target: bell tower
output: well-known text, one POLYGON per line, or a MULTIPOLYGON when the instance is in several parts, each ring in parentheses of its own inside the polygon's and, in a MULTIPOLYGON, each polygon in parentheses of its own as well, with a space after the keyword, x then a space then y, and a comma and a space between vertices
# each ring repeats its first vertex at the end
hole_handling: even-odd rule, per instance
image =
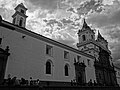
POLYGON ((78 35, 79 43, 78 41, 77 46, 79 50, 91 55, 97 58, 95 59, 98 59, 99 55, 98 57, 99 49, 96 45, 95 42, 96 42, 95 39, 95 35, 94 30, 91 29, 87 24, 85 20, 86 19, 84 19, 82 28, 78 31, 78 35))
POLYGON ((82 29, 78 31, 79 43, 83 43, 87 42, 91 40, 95 40, 95 34, 93 30, 88 26, 84 18, 82 29))
POLYGON ((13 20, 13 24, 17 25, 21 27, 24 27, 25 29, 26 21, 26 17, 27 19, 26 13, 27 9, 23 4, 22 2, 20 5, 19 3, 15 9, 15 12, 12 16, 13 20))
POLYGON ((79 43, 78 41, 77 46, 79 50, 92 56, 96 58, 94 59, 87 59, 85 60, 86 64, 85 62, 86 68, 85 67, 86 71, 86 77, 87 75, 86 79, 88 83, 88 78, 89 80, 93 79, 91 80, 96 80, 96 76, 95 72, 94 61, 97 60, 98 60, 99 56, 99 47, 94 43, 96 42, 95 39, 95 35, 94 30, 90 28, 86 22, 85 18, 83 21, 83 25, 81 29, 78 30, 78 35, 79 43), (88 74, 90 69, 91 69, 92 75, 93 76, 89 76, 89 74, 88 74))

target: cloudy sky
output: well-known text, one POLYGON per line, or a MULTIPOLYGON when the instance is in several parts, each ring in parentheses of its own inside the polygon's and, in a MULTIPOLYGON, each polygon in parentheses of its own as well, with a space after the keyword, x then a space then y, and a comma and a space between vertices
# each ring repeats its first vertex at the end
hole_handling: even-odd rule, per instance
POLYGON ((82 25, 83 19, 85 17, 88 24, 92 28, 100 31, 100 32, 103 36, 109 43, 109 47, 112 52, 113 60, 115 62, 119 63, 120 61, 120 15, 120 0, 0 0, 0 14, 3 18, 3 19, 7 21, 12 22, 12 18, 11 17, 15 11, 14 10, 15 7, 20 3, 24 3, 24 4, 28 9, 27 14, 28 18, 27 19, 27 23, 26 28, 42 35, 58 41, 76 48, 76 44, 78 39, 77 35, 78 29, 80 29, 82 25))

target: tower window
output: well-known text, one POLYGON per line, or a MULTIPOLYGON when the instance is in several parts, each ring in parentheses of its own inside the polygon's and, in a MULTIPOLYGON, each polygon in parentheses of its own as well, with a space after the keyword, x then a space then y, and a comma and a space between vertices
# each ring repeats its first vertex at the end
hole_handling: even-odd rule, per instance
POLYGON ((65 71, 65 76, 68 76, 69 75, 68 70, 68 65, 65 65, 65 69, 64 67, 65 71))
POLYGON ((23 18, 20 18, 19 26, 22 26, 23 18))
POLYGON ((25 14, 23 13, 25 13, 24 10, 21 9, 21 13, 25 14))
POLYGON ((52 62, 48 61, 46 63, 46 74, 51 74, 51 68, 52 70, 51 66, 51 63, 52 62))
POLYGON ((82 35, 83 41, 87 40, 86 39, 85 35, 82 35))
POLYGON ((15 24, 16 18, 13 19, 13 24, 15 24))

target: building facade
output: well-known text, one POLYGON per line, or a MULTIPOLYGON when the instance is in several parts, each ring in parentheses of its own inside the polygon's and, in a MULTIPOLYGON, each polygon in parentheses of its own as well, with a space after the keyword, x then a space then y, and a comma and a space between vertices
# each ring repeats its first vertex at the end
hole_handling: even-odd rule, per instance
POLYGON ((94 32, 87 24, 85 20, 84 21, 83 26, 81 30, 80 29, 78 33, 79 39, 79 43, 77 43, 77 46, 79 50, 91 55, 95 57, 94 65, 95 69, 97 83, 101 84, 110 85, 117 84, 116 79, 116 77, 114 67, 111 61, 112 61, 111 54, 111 53, 108 48, 108 43, 102 36, 99 32, 98 30, 98 35, 96 40, 95 41, 95 36, 94 32))
POLYGON ((22 77, 26 79, 33 77, 33 79, 40 79, 41 81, 45 81, 66 82, 71 82, 71 80, 75 80, 76 82, 80 84, 87 83, 91 80, 101 84, 110 85, 117 85, 115 72, 114 68, 111 63, 111 54, 108 48, 108 42, 102 37, 100 33, 98 33, 98 37, 96 41, 95 38, 95 34, 93 30, 88 26, 85 20, 84 21, 82 29, 78 31, 78 35, 79 43, 77 43, 77 45, 78 49, 76 49, 61 43, 45 37, 41 35, 35 33, 25 28, 27 15, 26 17, 26 13, 27 9, 21 2, 15 9, 15 14, 11 17, 13 17, 13 23, 10 23, 4 20, 3 21, 1 16, 0 19, 0 42, 1 40, 0 53, 1 51, 0 57, 4 57, 5 58, 0 58, 3 63, 0 64, 2 64, 0 68, 1 72, 2 73, 0 77, 1 81, 5 78, 10 74, 13 78, 15 75, 18 79, 22 77))

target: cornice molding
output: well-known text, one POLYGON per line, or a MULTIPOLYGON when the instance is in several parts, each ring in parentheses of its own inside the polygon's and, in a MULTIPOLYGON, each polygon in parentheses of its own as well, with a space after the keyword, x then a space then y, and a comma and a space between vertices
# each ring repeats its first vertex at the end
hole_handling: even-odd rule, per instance
POLYGON ((11 29, 9 30, 14 30, 18 32, 22 33, 35 38, 39 40, 46 41, 44 42, 50 43, 54 45, 58 46, 65 49, 69 50, 78 54, 80 54, 90 58, 94 59, 96 58, 91 55, 85 53, 79 50, 64 44, 56 41, 48 38, 36 33, 29 30, 25 28, 21 27, 18 26, 6 21, 2 20, 1 24, 2 23, 0 26, 7 28, 11 29))
POLYGON ((111 51, 105 48, 94 40, 92 40, 85 42, 81 43, 77 43, 77 46, 78 48, 82 46, 87 44, 92 43, 99 47, 100 47, 104 50, 108 52, 110 55, 111 53, 111 51))
POLYGON ((28 17, 28 16, 24 14, 17 11, 11 16, 14 17, 18 14, 26 18, 28 17))

